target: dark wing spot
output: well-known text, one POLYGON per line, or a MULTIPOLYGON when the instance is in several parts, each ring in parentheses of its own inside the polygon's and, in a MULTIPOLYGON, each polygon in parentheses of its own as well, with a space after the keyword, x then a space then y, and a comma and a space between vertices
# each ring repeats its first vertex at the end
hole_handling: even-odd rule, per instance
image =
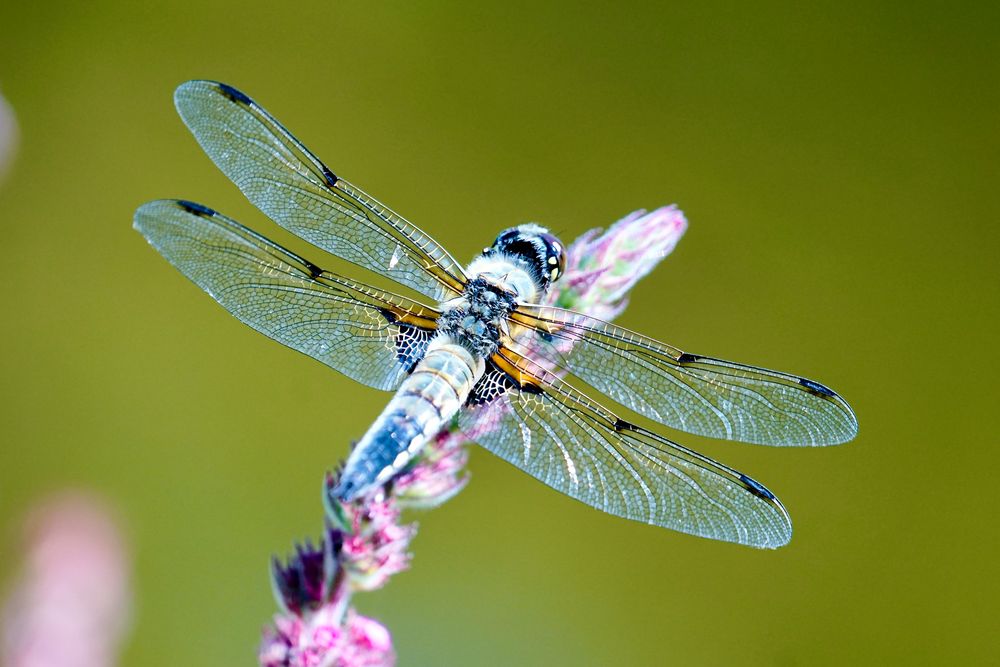
POLYGON ((833 397, 836 395, 833 391, 821 384, 804 378, 800 378, 798 383, 813 393, 828 397, 833 397))
POLYGON ((322 171, 324 177, 328 186, 333 187, 339 179, 326 165, 321 163, 322 171))
POLYGON ((217 85, 220 93, 234 103, 250 106, 253 104, 252 99, 240 91, 224 83, 218 83, 217 85))
POLYGON ((638 430, 636 426, 629 422, 620 418, 617 418, 614 427, 615 431, 619 432, 624 431, 634 431, 638 430))
POLYGON ((766 500, 775 500, 775 496, 768 489, 758 482, 742 473, 740 475, 740 480, 751 493, 766 500))
POLYGON ((682 352, 679 356, 677 360, 680 363, 690 363, 697 362, 701 357, 695 354, 685 353, 682 352))
POLYGON ((312 278, 316 278, 320 276, 324 271, 323 269, 312 263, 307 260, 303 259, 302 261, 309 272, 312 278))
POLYGON ((189 201, 183 200, 178 200, 176 204, 185 211, 193 215, 201 217, 211 217, 215 215, 215 211, 205 206, 189 201))

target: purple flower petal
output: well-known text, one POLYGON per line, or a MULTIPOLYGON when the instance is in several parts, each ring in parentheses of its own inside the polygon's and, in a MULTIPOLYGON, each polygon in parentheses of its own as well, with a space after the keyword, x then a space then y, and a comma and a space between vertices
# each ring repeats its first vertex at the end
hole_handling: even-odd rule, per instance
POLYGON ((328 526, 321 547, 314 547, 310 541, 295 546, 295 553, 284 565, 277 557, 272 560, 272 583, 276 599, 280 607, 287 612, 300 615, 318 608, 330 602, 334 595, 335 580, 339 570, 339 556, 343 543, 343 533, 338 529, 328 526))

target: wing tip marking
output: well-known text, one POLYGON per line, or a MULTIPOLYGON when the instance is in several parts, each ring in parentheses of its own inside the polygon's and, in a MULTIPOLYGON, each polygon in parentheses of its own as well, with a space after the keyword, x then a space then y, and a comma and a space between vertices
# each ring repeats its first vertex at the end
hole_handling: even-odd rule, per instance
POLYGON ((742 473, 740 473, 739 479, 750 492, 754 495, 768 501, 776 501, 776 496, 760 483, 748 476, 742 473))
POLYGON ((814 381, 804 378, 799 378, 798 383, 812 393, 827 397, 836 397, 836 393, 824 385, 814 381))
POLYGON ((214 217, 217 212, 210 208, 200 204, 186 200, 177 200, 175 204, 188 213, 200 217, 214 217))
POLYGON ((216 83, 216 87, 221 94, 232 102, 246 106, 250 106, 254 103, 251 98, 237 89, 224 83, 216 83))

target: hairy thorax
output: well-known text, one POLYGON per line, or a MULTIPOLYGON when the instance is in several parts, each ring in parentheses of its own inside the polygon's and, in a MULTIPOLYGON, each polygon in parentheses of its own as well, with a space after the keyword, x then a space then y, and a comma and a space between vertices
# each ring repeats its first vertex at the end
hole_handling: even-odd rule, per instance
POLYGON ((442 304, 443 313, 438 322, 438 332, 449 337, 482 358, 488 358, 496 352, 503 336, 507 334, 505 319, 518 302, 536 302, 541 294, 538 284, 526 271, 502 257, 479 257, 469 265, 468 272, 471 277, 463 294, 457 298, 442 304))

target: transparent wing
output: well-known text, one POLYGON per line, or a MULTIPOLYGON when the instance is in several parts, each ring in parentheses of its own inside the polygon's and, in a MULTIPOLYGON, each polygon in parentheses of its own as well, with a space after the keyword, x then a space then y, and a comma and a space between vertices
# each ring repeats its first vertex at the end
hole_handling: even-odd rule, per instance
POLYGON ((224 84, 208 81, 188 81, 175 90, 175 104, 183 120, 210 158, 240 189, 253 204, 280 225, 323 250, 385 276, 438 302, 459 293, 466 279, 461 267, 444 249, 422 231, 347 181, 337 177, 266 111, 241 92, 224 84))
POLYGON ((767 445, 814 446, 838 444, 853 439, 858 427, 854 413, 844 399, 825 386, 805 378, 688 353, 620 327, 568 310, 543 306, 521 305, 510 317, 518 336, 511 347, 551 369, 564 369, 627 408, 667 426, 699 435, 767 445))
POLYGON ((783 506, 765 487, 740 473, 623 420, 523 358, 514 360, 509 350, 494 356, 494 365, 476 386, 468 407, 459 415, 459 426, 467 437, 553 488, 607 513, 700 536, 762 548, 776 548, 789 542, 792 524, 783 506))
POLYGON ((382 390, 394 390, 422 356, 435 326, 438 311, 408 300, 326 272, 219 213, 198 204, 173 199, 146 203, 135 212, 134 226, 158 252, 241 321, 277 341, 314 358, 357 381, 382 390))

